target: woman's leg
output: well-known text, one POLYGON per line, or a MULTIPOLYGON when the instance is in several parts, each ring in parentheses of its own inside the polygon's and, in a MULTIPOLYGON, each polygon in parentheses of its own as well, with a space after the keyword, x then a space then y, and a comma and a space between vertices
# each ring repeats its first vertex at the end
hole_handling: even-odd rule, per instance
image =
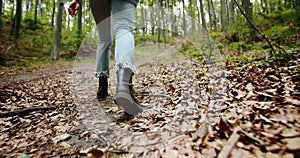
POLYGON ((132 75, 136 72, 134 65, 134 45, 133 24, 134 20, 135 6, 132 4, 123 0, 112 0, 113 24, 113 28, 115 35, 116 46, 115 51, 115 59, 116 63, 115 68, 117 75, 117 81, 118 81, 114 98, 116 104, 123 108, 125 112, 131 115, 135 115, 139 113, 143 110, 141 106, 135 98, 133 91, 132 79, 132 75))
POLYGON ((97 94, 97 99, 100 101, 105 100, 108 95, 108 86, 109 68, 109 63, 110 49, 112 40, 111 29, 111 0, 90 0, 90 3, 95 22, 99 37, 99 42, 97 47, 96 56, 96 77, 99 78, 99 84, 97 94))
POLYGON ((115 67, 115 71, 117 71, 121 68, 129 68, 135 74, 136 70, 134 66, 134 41, 133 28, 134 22, 135 6, 132 4, 123 0, 111 0, 112 2, 113 24, 113 29, 115 36, 115 45, 116 43, 115 52, 115 60, 116 64, 115 67))
POLYGON ((99 36, 99 41, 96 54, 96 63, 97 61, 96 68, 96 77, 109 77, 109 63, 110 49, 112 41, 111 28, 111 0, 90 0, 90 3, 95 22, 96 22, 97 26, 96 25, 99 36))

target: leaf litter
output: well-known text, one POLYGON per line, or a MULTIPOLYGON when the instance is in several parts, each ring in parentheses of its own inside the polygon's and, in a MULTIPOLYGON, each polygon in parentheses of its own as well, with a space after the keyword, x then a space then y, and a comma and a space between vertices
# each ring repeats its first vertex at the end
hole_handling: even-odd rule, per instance
MULTIPOLYGON (((112 94, 106 101, 92 105, 87 105, 85 110, 79 105, 94 97, 96 91, 95 80, 90 78, 91 74, 82 72, 78 76, 94 84, 91 91, 84 90, 89 86, 83 85, 79 82, 77 87, 80 95, 72 93, 72 87, 70 82, 76 72, 66 71, 27 80, 20 79, 9 84, 2 86, 0 90, 0 112, 8 112, 33 107, 41 107, 54 106, 58 108, 45 111, 34 111, 22 116, 13 116, 0 119, 0 147, 1 151, 0 156, 7 157, 23 156, 38 157, 51 157, 55 156, 66 157, 219 157, 294 157, 299 151, 300 128, 299 101, 299 72, 284 68, 299 64, 299 60, 295 59, 283 67, 271 66, 267 67, 249 66, 244 66, 239 71, 233 68, 208 70, 210 65, 205 65, 196 60, 148 62, 138 67, 139 72, 134 79, 134 84, 138 99, 145 108, 144 112, 137 116, 128 118, 112 101, 112 94), (92 118, 91 110, 87 110, 98 106, 103 107, 94 110, 104 109, 101 113, 105 114, 113 121, 107 122, 103 115, 92 118)), ((110 93, 114 92, 114 85, 111 83, 110 93)))

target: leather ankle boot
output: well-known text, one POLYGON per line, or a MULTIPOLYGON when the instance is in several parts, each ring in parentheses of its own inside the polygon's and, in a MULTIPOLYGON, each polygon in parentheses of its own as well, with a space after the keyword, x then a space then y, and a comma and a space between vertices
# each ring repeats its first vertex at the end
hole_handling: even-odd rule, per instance
POLYGON ((123 69, 119 69, 117 72, 117 84, 116 91, 115 95, 114 100, 116 104, 124 109, 125 113, 132 115, 136 115, 141 112, 142 112, 142 108, 140 104, 137 101, 134 95, 134 92, 132 82, 132 78, 133 74, 131 70, 127 68, 123 69))
POLYGON ((97 94, 97 98, 100 102, 101 101, 105 100, 108 95, 108 91, 107 93, 108 87, 108 81, 107 77, 99 77, 99 82, 97 94))

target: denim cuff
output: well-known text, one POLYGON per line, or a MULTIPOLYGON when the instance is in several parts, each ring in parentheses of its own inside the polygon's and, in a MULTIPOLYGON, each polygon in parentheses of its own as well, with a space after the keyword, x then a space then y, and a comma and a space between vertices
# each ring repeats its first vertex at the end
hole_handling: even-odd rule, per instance
POLYGON ((116 64, 114 68, 115 72, 119 71, 118 70, 127 68, 131 70, 133 74, 136 74, 137 73, 136 70, 135 66, 132 64, 128 62, 124 62, 126 63, 120 63, 116 64))
POLYGON ((109 78, 109 71, 107 70, 108 71, 96 72, 95 75, 96 78, 105 77, 109 78))

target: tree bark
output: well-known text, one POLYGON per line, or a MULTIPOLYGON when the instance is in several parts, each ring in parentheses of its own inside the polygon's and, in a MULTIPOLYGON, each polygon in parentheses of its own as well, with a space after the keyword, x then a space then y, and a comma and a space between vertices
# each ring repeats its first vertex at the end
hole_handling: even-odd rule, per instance
POLYGON ((295 0, 294 5, 294 6, 296 10, 296 17, 298 20, 299 22, 300 18, 300 1, 299 0, 295 0))
POLYGON ((185 15, 186 17, 185 12, 185 8, 184 10, 185 6, 184 0, 182 0, 182 6, 183 20, 183 34, 186 35, 186 18, 185 15))
MULTIPOLYGON (((252 3, 251 5, 250 0, 244 0, 242 1, 243 3, 243 9, 244 7, 245 14, 251 22, 255 25, 253 18, 252 3)), ((256 31, 251 25, 251 24, 248 23, 248 26, 250 30, 250 40, 256 40, 257 36, 256 31)))
POLYGON ((217 29, 217 20, 215 11, 214 6, 214 4, 212 0, 210 0, 212 10, 213 20, 213 30, 216 31, 217 29))
POLYGON ((0 20, 2 16, 3 1, 4 0, 0 0, 0 20))
POLYGON ((203 0, 199 0, 200 6, 201 20, 202 25, 206 30, 207 28, 206 27, 206 23, 204 9, 203 4, 203 0))
POLYGON ((78 19, 77 23, 78 21, 77 28, 77 48, 79 48, 81 43, 82 29, 82 16, 83 14, 82 9, 82 5, 84 0, 80 0, 79 5, 78 15, 78 19))
POLYGON ((161 17, 160 19, 161 13, 160 14, 161 10, 160 5, 160 0, 156 0, 157 14, 156 12, 157 16, 157 41, 158 47, 160 47, 160 43, 161 33, 161 17))
POLYGON ((58 11, 56 19, 56 27, 54 36, 53 49, 52 53, 51 54, 51 59, 53 60, 57 60, 59 58, 60 44, 61 36, 62 24, 62 20, 64 5, 64 0, 59 0, 58 3, 58 11))
POLYGON ((234 9, 234 3, 235 2, 231 1, 229 3, 229 27, 231 31, 234 27, 235 20, 234 19, 234 12, 235 14, 234 9))
POLYGON ((53 6, 52 10, 51 23, 52 29, 54 27, 54 23, 55 11, 55 0, 53 0, 53 6))
POLYGON ((14 23, 13 34, 16 39, 19 37, 19 31, 21 26, 22 12, 22 0, 17 0, 16 11, 16 13, 14 19, 14 23))
POLYGON ((35 3, 34 17, 34 24, 37 24, 37 18, 38 10, 38 6, 39 0, 36 0, 35 3))
POLYGON ((226 33, 227 32, 227 28, 226 17, 227 17, 226 12, 226 5, 225 0, 221 0, 221 31, 226 33))
POLYGON ((209 29, 212 30, 213 26, 213 19, 212 21, 213 17, 211 14, 212 13, 211 9, 211 5, 210 0, 207 0, 208 8, 207 6, 208 11, 206 12, 208 12, 209 20, 209 29))
POLYGON ((191 19, 192 20, 191 23, 192 27, 191 25, 191 32, 193 33, 195 29, 194 16, 193 8, 193 4, 192 0, 189 0, 189 7, 191 19))

